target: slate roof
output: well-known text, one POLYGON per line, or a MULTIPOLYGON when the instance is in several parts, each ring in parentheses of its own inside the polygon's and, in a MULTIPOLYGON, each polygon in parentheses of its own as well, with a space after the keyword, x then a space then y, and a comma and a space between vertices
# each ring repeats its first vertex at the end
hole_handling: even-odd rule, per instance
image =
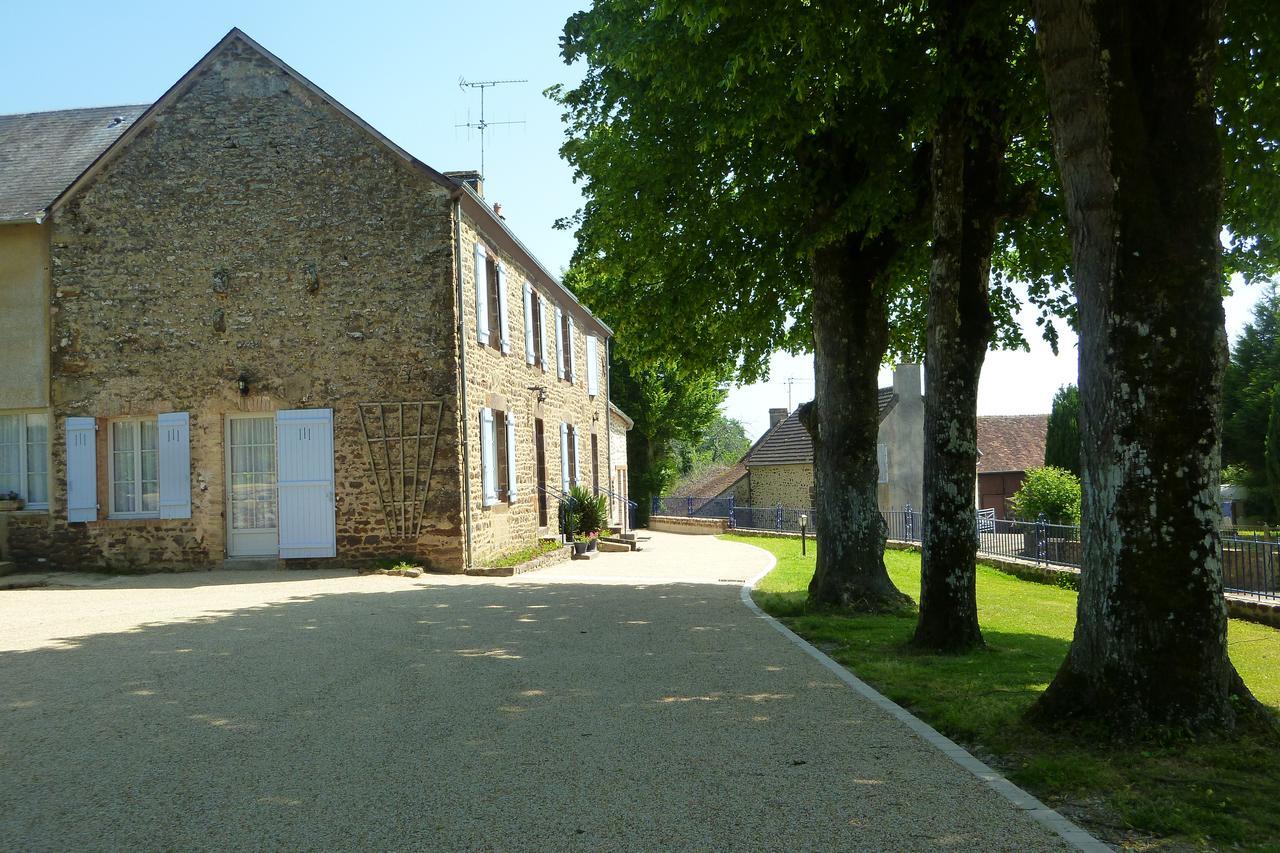
POLYGON ((1044 466, 1048 414, 980 417, 977 422, 977 439, 980 454, 977 467, 978 473, 1019 472, 1044 466))
MULTIPOLYGON (((797 409, 770 431, 744 456, 743 461, 747 466, 802 464, 812 464, 814 457, 811 437, 799 419, 797 409)), ((879 419, 883 419, 897 399, 891 386, 878 390, 879 419)))
POLYGON ((0 221, 33 221, 146 110, 148 104, 53 111, 0 116, 0 221))

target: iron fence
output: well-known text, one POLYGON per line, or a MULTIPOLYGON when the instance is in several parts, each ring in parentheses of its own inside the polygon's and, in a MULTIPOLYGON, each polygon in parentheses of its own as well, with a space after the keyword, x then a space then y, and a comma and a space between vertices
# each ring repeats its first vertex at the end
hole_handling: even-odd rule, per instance
MULTIPOLYGON (((1082 563, 1082 545, 1079 526, 1048 523, 1044 516, 1034 521, 995 518, 993 510, 978 511, 974 530, 979 555, 1032 561, 1037 564, 1079 568, 1082 563)), ((817 530, 819 515, 811 508, 738 505, 734 499, 681 498, 653 498, 653 514, 728 519, 730 529, 799 533, 802 519, 811 533, 817 530)), ((1280 541, 1258 537, 1239 537, 1224 535, 1222 541, 1224 590, 1273 599, 1280 598, 1280 541)), ((921 543, 923 531, 923 514, 908 506, 882 513, 888 539, 921 543)))

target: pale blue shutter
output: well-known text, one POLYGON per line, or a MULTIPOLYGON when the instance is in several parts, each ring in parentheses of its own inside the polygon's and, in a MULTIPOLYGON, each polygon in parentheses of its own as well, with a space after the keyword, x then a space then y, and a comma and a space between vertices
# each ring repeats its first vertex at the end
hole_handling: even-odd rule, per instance
POLYGON ((599 390, 598 349, 597 339, 593 334, 586 337, 587 378, 588 394, 594 396, 598 394, 599 390))
POLYGON ((562 314, 561 309, 557 306, 554 313, 554 322, 556 349, 557 376, 561 379, 565 378, 564 344, 562 330, 562 314))
POLYGON ((565 375, 571 383, 576 381, 575 336, 576 338, 575 325, 571 315, 568 319, 568 340, 566 344, 566 368, 565 375))
POLYGON ((186 412, 158 414, 159 450, 159 514, 162 519, 186 519, 191 517, 191 496, 189 416, 186 412))
POLYGON ((505 419, 507 463, 508 479, 508 501, 514 504, 517 500, 517 496, 516 438, 515 421, 511 411, 506 411, 505 419))
POLYGON ((475 245, 474 263, 474 275, 477 322, 477 339, 480 344, 488 345, 490 332, 488 322, 489 311, 486 266, 486 247, 478 240, 475 245))
POLYGON ((562 492, 567 494, 570 487, 570 479, 568 450, 569 446, 568 433, 568 425, 561 422, 560 429, 560 450, 562 485, 562 492))
POLYGON ((497 261, 498 304, 500 348, 503 354, 509 354, 511 345, 505 267, 502 261, 497 261))
POLYGON ((527 281, 523 283, 523 304, 524 320, 525 350, 526 362, 531 365, 535 362, 533 311, 533 294, 531 285, 527 281))
POLYGON ((483 505, 487 507, 497 503, 496 475, 496 438, 493 411, 489 408, 482 408, 481 413, 481 462, 483 505))
POLYGON ((67 506, 67 521, 72 522, 97 521, 97 508, 96 429, 94 417, 69 417, 64 420, 66 436, 67 506))
POLYGON ((549 369, 550 357, 550 338, 545 335, 545 319, 547 315, 546 307, 547 305, 546 300, 538 293, 537 298, 539 302, 540 309, 539 314, 539 321, 543 328, 541 329, 542 355, 542 370, 545 374, 549 369))
POLYGON ((329 409, 280 410, 276 414, 278 529, 280 557, 285 559, 334 557, 336 553, 334 482, 333 411, 329 409))

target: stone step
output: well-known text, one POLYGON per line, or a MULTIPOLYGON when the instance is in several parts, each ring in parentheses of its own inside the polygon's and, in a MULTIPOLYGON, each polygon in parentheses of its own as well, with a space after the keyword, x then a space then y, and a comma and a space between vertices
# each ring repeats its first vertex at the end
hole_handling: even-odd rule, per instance
POLYGON ((239 571, 276 571, 284 569, 283 562, 277 557, 237 557, 224 559, 221 569, 239 571))
POLYGON ((634 550, 634 544, 602 538, 598 542, 598 550, 602 552, 630 552, 634 550))
POLYGON ((600 553, 599 549, 594 551, 588 551, 581 554, 574 552, 572 555, 571 559, 576 560, 589 560, 597 558, 600 553))
POLYGON ((16 565, 12 562, 0 561, 0 577, 1 577, 16 573, 17 569, 16 565))

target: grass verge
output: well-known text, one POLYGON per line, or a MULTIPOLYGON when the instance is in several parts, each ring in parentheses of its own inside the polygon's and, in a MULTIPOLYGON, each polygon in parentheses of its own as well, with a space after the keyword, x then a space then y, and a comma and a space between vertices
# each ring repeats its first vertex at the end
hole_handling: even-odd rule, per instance
MULTIPOLYGON (((814 569, 814 547, 802 558, 798 540, 726 535, 769 551, 779 559, 776 568, 755 587, 756 603, 886 695, 997 766, 1013 780, 1106 840, 1134 849, 1169 849, 1200 846, 1280 850, 1280 739, 1271 731, 1248 732, 1229 738, 1177 738, 1132 744, 1068 733, 1050 733, 1025 725, 1021 716, 1047 686, 1065 655, 1074 629, 1076 592, 1023 580, 980 565, 977 580, 980 621, 988 648, 966 655, 942 656, 917 653, 906 646, 916 625, 913 616, 843 616, 805 612, 806 589, 814 569)), ((1254 696, 1274 710, 1280 710, 1280 630, 1231 619, 1228 639, 1231 658, 1254 696)), ((898 588, 918 601, 920 560, 917 553, 886 552, 888 571, 898 588)))
POLYGON ((485 561, 485 565, 497 568, 502 568, 520 565, 545 554, 563 547, 563 543, 556 539, 540 539, 535 545, 507 552, 489 560, 485 561))

